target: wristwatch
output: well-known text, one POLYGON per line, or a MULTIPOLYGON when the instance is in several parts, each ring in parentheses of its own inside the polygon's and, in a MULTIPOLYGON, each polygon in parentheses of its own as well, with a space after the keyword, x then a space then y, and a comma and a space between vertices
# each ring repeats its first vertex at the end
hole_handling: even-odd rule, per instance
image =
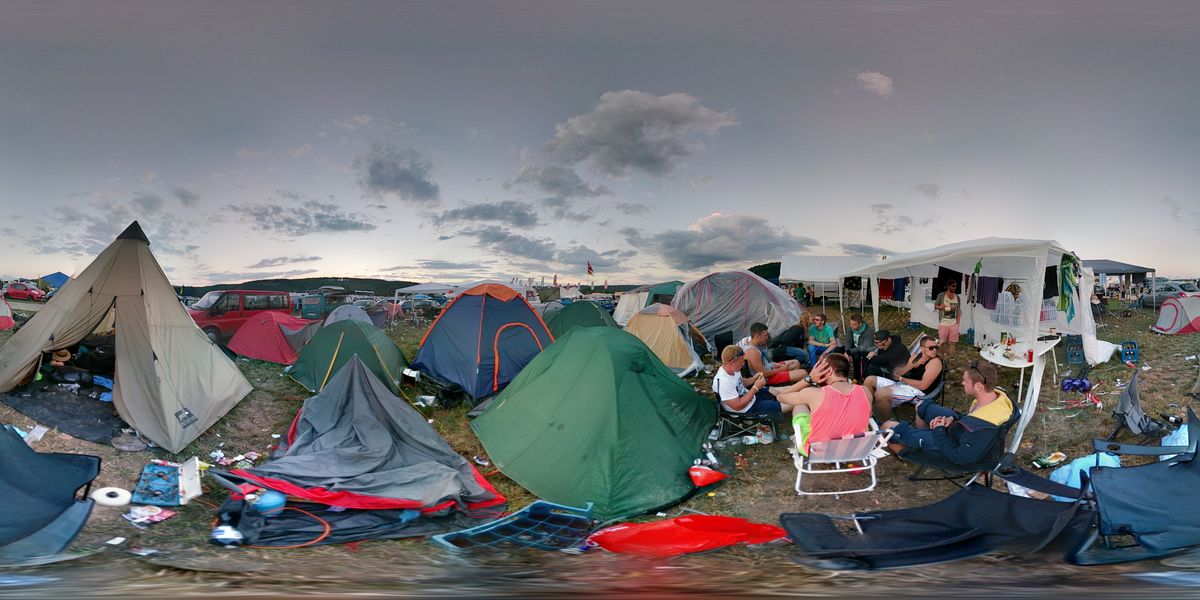
POLYGON ((811 386, 814 386, 815 384, 814 380, 812 379, 811 375, 806 375, 802 380, 811 386))

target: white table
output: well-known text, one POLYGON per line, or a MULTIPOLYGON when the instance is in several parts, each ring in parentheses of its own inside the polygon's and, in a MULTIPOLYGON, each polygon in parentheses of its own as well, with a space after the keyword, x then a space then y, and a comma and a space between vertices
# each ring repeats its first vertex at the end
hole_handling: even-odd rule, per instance
MULTIPOLYGON (((1031 347, 1035 357, 1052 351, 1055 346, 1061 341, 1062 337, 1056 337, 1050 340, 1029 342, 1019 342, 1009 347, 997 344, 982 348, 979 355, 985 360, 998 366, 1021 369, 1017 399, 1024 399, 1023 389, 1026 369, 1033 365, 1033 361, 1027 361, 1026 357, 1031 347), (1005 358, 1004 353, 1007 348, 1012 350, 1013 358, 1005 358)), ((1057 361, 1052 361, 1055 365, 1055 372, 1057 377, 1057 361)))

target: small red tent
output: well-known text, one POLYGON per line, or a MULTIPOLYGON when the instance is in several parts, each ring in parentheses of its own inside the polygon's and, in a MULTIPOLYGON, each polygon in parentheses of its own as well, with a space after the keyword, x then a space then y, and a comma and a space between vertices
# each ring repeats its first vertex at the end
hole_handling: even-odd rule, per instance
POLYGON ((282 364, 291 364, 296 361, 298 351, 320 330, 321 322, 299 318, 273 311, 264 311, 248 319, 236 332, 228 345, 229 349, 239 355, 260 360, 282 364))
POLYGON ((1191 295, 1185 294, 1180 297, 1166 299, 1161 306, 1157 322, 1149 328, 1156 333, 1172 335, 1184 334, 1200 332, 1200 295, 1191 295))
POLYGON ((11 307, 8 304, 5 300, 0 299, 0 331, 11 329, 15 324, 11 307))

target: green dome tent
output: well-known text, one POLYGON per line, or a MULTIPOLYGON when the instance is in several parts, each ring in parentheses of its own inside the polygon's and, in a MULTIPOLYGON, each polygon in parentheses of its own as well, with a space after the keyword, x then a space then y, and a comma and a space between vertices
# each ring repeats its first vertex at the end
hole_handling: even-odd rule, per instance
POLYGON ((582 327, 607 326, 617 328, 617 324, 607 312, 594 303, 587 301, 575 301, 554 312, 545 313, 545 321, 552 335, 557 339, 566 334, 571 328, 582 327))
POLYGON ((403 370, 409 367, 409 362, 400 349, 386 334, 369 323, 353 320, 342 320, 324 327, 300 351, 297 359, 288 372, 293 379, 312 392, 320 392, 327 383, 356 354, 369 370, 385 383, 391 392, 397 393, 403 370))
POLYGON ((597 518, 603 520, 639 514, 677 502, 694 489, 687 473, 716 420, 716 403, 698 394, 670 370, 635 336, 616 328, 590 327, 573 329, 533 359, 472 425, 495 465, 509 477, 539 497, 552 502, 580 506, 593 501, 597 518))

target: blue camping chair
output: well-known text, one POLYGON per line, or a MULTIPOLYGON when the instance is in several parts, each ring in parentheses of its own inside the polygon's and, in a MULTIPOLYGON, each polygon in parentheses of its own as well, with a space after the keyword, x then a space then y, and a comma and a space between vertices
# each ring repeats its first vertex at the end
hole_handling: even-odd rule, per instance
POLYGON ((97 456, 53 453, 37 453, 12 429, 0 427, 0 494, 5 508, 0 514, 0 563, 19 562, 30 558, 53 555, 63 551, 78 534, 88 519, 94 502, 87 497, 92 482, 99 474, 100 460, 97 456), (84 494, 76 496, 81 487, 84 494))

